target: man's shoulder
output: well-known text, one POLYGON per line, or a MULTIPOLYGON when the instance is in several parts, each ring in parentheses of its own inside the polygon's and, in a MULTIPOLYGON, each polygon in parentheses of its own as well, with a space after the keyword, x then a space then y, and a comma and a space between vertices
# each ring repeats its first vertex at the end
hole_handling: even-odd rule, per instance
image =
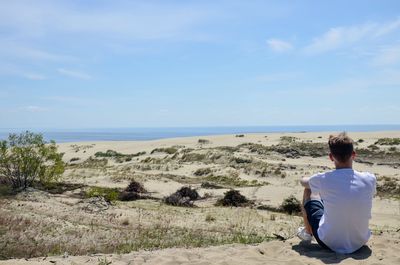
POLYGON ((376 181, 376 176, 372 173, 366 171, 364 172, 356 171, 356 170, 354 171, 355 175, 357 175, 362 178, 368 179, 372 181, 376 181))
POLYGON ((311 176, 310 175, 310 180, 313 179, 319 179, 324 177, 327 172, 319 172, 315 174, 311 176))

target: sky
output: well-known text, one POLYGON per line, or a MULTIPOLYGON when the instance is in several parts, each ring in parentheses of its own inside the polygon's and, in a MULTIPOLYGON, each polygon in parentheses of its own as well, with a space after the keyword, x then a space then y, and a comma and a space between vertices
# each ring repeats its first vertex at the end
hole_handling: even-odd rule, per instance
POLYGON ((0 128, 102 128, 220 126, 370 124, 400 124, 400 0, 358 1, 308 1, 208 0, 189 1, 148 0, 140 1, 102 1, 0 0, 0 128))

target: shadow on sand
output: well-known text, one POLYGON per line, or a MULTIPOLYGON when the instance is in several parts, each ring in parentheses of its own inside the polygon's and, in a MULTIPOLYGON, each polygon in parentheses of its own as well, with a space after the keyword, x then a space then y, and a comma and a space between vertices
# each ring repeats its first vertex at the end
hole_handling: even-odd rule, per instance
POLYGON ((332 264, 339 263, 344 260, 347 259, 362 260, 366 259, 371 256, 372 250, 368 246, 364 246, 355 252, 350 254, 340 254, 329 250, 323 249, 316 243, 314 244, 306 244, 301 242, 298 244, 292 246, 292 250, 297 251, 300 255, 318 259, 322 261, 323 263, 328 264, 332 264))

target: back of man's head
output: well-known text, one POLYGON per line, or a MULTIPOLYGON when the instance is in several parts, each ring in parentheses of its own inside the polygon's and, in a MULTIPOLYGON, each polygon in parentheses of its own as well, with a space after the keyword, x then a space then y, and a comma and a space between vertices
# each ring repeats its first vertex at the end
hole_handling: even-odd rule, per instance
POLYGON ((344 132, 341 133, 337 135, 330 135, 328 143, 330 151, 334 158, 336 158, 338 161, 343 163, 348 161, 352 155, 352 154, 354 150, 353 144, 353 140, 344 132))

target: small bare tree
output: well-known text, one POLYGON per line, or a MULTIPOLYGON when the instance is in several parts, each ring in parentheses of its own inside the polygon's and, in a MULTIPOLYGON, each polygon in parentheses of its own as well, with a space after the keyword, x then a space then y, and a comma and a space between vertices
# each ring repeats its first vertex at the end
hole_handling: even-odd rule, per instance
POLYGON ((64 163, 62 160, 62 154, 57 152, 57 147, 54 141, 47 143, 44 140, 42 135, 27 131, 20 134, 10 134, 8 140, 0 141, 0 183, 3 183, 11 185, 13 189, 18 190, 22 189, 23 190, 31 186, 37 181, 46 184, 58 180, 64 171, 64 163))

